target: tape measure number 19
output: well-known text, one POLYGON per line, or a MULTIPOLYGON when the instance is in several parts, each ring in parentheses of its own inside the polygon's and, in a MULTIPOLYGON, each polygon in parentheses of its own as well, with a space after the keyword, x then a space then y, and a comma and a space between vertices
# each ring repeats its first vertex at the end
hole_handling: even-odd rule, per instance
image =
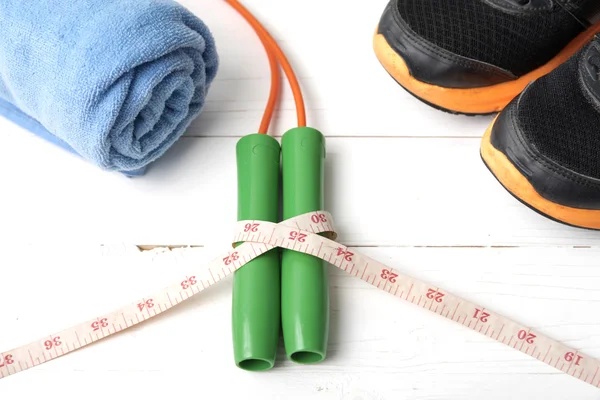
POLYGON ((278 223, 259 221, 240 221, 236 224, 234 243, 245 242, 203 266, 191 271, 176 282, 162 290, 105 315, 95 317, 87 321, 24 346, 0 354, 0 378, 4 378, 49 361, 131 327, 164 312, 210 287, 262 254, 279 247, 315 256, 393 296, 414 304, 430 312, 454 321, 491 339, 511 347, 591 385, 600 387, 600 361, 590 357, 490 310, 456 296, 441 288, 416 279, 357 252, 335 241, 337 237, 331 215, 324 210, 306 214, 278 223))

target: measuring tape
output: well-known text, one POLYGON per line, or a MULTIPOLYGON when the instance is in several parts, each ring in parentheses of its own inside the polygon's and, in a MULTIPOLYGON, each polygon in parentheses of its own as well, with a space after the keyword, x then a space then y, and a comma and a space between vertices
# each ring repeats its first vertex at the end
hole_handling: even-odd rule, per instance
POLYGON ((195 269, 175 283, 154 294, 141 299, 110 313, 92 319, 24 346, 0 354, 0 379, 7 377, 44 363, 86 346, 145 321, 174 307, 220 281, 262 254, 279 247, 312 255, 328 262, 340 269, 390 294, 457 323, 537 359, 561 371, 596 387, 600 387, 600 360, 592 358, 492 311, 456 296, 441 288, 416 279, 357 252, 350 251, 347 247, 336 242, 337 236, 331 215, 325 211, 308 213, 279 223, 260 221, 241 221, 236 224, 234 243, 245 243, 214 259, 206 266, 195 269))

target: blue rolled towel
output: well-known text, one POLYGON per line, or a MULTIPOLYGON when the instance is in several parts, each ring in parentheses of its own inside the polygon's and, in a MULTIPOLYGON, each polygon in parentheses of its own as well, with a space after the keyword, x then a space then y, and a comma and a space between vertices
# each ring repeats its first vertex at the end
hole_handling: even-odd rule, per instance
POLYGON ((88 160, 105 170, 118 171, 128 175, 144 175, 147 166, 160 157, 182 134, 203 108, 209 88, 217 72, 219 62, 214 39, 206 25, 188 10, 176 2, 167 0, 0 0, 0 114, 28 130, 88 160))

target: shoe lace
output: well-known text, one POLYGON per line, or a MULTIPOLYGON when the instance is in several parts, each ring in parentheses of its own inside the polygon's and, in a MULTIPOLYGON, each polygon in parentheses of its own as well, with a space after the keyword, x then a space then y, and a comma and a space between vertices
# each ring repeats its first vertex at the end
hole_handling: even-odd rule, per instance
MULTIPOLYGON (((570 3, 565 3, 564 0, 556 0, 555 2, 565 11, 569 14, 580 24, 586 29, 590 27, 590 24, 585 22, 580 18, 576 15, 578 11, 581 11, 579 7, 570 3)), ((529 0, 521 0, 524 1, 529 2, 529 0)))
MULTIPOLYGON (((555 0, 556 4, 558 4, 563 10, 569 14, 580 24, 586 29, 590 27, 590 25, 577 16, 579 10, 581 11, 579 6, 569 3, 563 2, 566 0, 555 0)), ((506 0, 521 6, 527 6, 532 0, 506 0)))
POLYGON ((600 55, 595 55, 589 56, 588 62, 590 65, 594 67, 595 77, 596 81, 600 80, 600 55))

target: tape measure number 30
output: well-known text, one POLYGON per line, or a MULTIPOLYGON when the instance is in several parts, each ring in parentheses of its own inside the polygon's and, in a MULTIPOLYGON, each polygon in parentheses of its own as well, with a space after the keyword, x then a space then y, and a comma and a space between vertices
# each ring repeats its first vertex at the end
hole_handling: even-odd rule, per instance
POLYGON ((559 370, 593 386, 600 387, 600 361, 579 352, 544 335, 492 311, 454 295, 442 288, 434 286, 406 275, 394 268, 380 263, 337 242, 332 216, 327 211, 318 211, 302 215, 276 224, 263 221, 239 221, 236 226, 234 243, 245 242, 203 266, 191 271, 176 282, 157 293, 147 296, 119 309, 48 336, 24 346, 0 353, 0 379, 26 370, 59 357, 131 327, 164 312, 215 284, 263 253, 281 247, 315 256, 393 296, 412 303, 430 312, 454 321, 470 329, 537 359, 559 370))

